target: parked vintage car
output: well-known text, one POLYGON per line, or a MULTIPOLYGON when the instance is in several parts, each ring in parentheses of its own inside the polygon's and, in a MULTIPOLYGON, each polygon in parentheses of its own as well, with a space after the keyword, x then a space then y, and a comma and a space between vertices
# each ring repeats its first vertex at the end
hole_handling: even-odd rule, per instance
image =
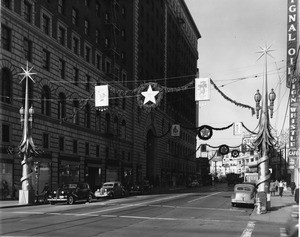
POLYGON ((256 196, 256 192, 257 192, 255 184, 249 183, 242 183, 240 184, 236 184, 234 187, 234 192, 232 195, 231 200, 232 206, 236 206, 238 204, 246 204, 253 205, 255 204, 256 196))
POLYGON ((50 194, 48 200, 50 204, 54 204, 60 202, 66 202, 66 203, 71 205, 78 201, 92 202, 92 193, 90 188, 88 184, 86 183, 75 182, 73 183, 69 183, 61 185, 57 190, 50 194))
POLYGON ((102 198, 109 197, 107 198, 123 197, 126 195, 126 191, 123 185, 118 181, 114 181, 110 182, 107 182, 103 184, 101 188, 96 190, 94 194, 94 195, 97 199, 102 198))
POLYGON ((135 184, 131 186, 130 186, 129 190, 129 194, 132 195, 149 194, 152 192, 153 188, 153 186, 148 182, 144 182, 141 184, 135 184))

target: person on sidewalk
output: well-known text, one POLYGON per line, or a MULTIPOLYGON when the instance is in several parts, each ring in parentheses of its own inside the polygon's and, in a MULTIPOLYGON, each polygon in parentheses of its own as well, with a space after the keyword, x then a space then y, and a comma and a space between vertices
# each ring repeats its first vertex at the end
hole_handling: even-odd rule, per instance
POLYGON ((276 187, 275 186, 275 181, 274 183, 272 179, 270 185, 270 190, 271 196, 275 196, 276 187))
POLYGON ((284 184, 282 180, 279 182, 278 188, 279 186, 279 195, 281 198, 283 194, 284 184))
POLYGON ((294 195, 294 191, 296 187, 296 186, 295 182, 291 182, 290 186, 291 190, 291 194, 294 195))
POLYGON ((275 185, 275 190, 277 193, 278 189, 279 183, 277 179, 276 178, 275 185))

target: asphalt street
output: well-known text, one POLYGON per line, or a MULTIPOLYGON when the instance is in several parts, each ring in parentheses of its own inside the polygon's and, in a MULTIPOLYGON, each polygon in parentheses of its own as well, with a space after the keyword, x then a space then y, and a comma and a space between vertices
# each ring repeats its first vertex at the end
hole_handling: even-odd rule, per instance
POLYGON ((243 207, 231 207, 231 190, 220 189, 208 190, 205 191, 200 188, 191 192, 135 196, 117 199, 95 201, 91 203, 81 203, 73 205, 58 204, 54 205, 29 206, 18 208, 0 209, 1 219, 1 236, 104 236, 179 236, 244 236, 278 236, 280 227, 277 223, 250 220, 250 218, 253 208, 245 206, 243 207))

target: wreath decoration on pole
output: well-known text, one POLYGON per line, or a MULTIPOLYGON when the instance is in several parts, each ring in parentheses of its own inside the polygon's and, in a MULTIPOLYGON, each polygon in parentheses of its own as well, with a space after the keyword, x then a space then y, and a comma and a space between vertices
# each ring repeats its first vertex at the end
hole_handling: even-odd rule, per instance
POLYGON ((219 147, 219 151, 221 155, 225 155, 229 153, 229 146, 224 144, 219 147))
POLYGON ((140 108, 144 109, 148 111, 154 109, 159 106, 161 101, 163 97, 164 91, 162 87, 157 83, 149 82, 150 83, 145 83, 139 86, 137 92, 137 102, 140 108), (145 101, 146 97, 141 93, 146 93, 147 89, 146 91, 147 87, 149 92, 149 87, 151 92, 158 92, 154 99, 156 100, 154 101, 147 101, 145 104, 145 101))
POLYGON ((213 135, 213 131, 212 127, 207 125, 202 125, 204 126, 200 126, 198 132, 198 137, 203 140, 209 140, 212 136, 213 135))
POLYGON ((231 151, 231 156, 234 158, 238 157, 240 152, 238 151, 240 150, 235 149, 231 151))

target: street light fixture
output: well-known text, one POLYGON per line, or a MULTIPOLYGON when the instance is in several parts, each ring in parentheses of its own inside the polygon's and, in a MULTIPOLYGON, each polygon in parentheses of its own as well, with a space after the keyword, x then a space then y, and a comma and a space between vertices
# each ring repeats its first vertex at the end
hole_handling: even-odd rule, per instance
POLYGON ((22 188, 19 192, 19 204, 27 205, 34 203, 34 195, 35 197, 34 191, 32 187, 31 181, 32 171, 32 155, 37 152, 36 148, 33 142, 31 131, 34 111, 33 107, 29 108, 28 87, 28 78, 35 82, 30 75, 37 74, 31 72, 32 68, 30 70, 28 67, 28 61, 26 69, 22 68, 23 72, 19 74, 24 76, 22 77, 21 82, 25 79, 25 108, 21 107, 19 111, 20 115, 21 126, 23 130, 23 134, 21 142, 18 148, 20 154, 24 157, 21 163, 22 167, 22 179, 21 177, 22 188))
POLYGON ((276 99, 276 95, 273 88, 272 90, 271 88, 271 92, 269 93, 269 97, 270 103, 269 107, 271 114, 270 112, 270 117, 273 118, 274 103, 275 99, 276 99))
POLYGON ((256 110, 257 120, 259 117, 259 110, 261 109, 260 102, 262 97, 258 89, 257 92, 254 96, 254 99, 256 103, 256 110))
MULTIPOLYGON (((258 59, 265 55, 265 73, 263 87, 265 91, 262 96, 257 89, 254 99, 256 103, 256 108, 257 118, 259 118, 259 110, 260 112, 259 131, 256 138, 253 142, 253 145, 257 148, 259 152, 258 169, 258 179, 257 184, 259 192, 264 192, 265 194, 269 194, 270 179, 271 173, 270 175, 269 167, 270 149, 274 146, 276 142, 274 138, 271 133, 271 126, 269 120, 269 109, 271 119, 273 116, 274 102, 276 98, 273 88, 268 96, 267 77, 267 57, 272 50, 270 50, 271 45, 264 48, 260 48, 263 49, 258 53, 262 53, 258 59), (270 100, 270 104, 268 107, 268 98, 270 100), (260 102, 262 99, 262 106, 260 106, 260 102)), ((266 201, 267 209, 270 207, 270 201, 266 201)))

